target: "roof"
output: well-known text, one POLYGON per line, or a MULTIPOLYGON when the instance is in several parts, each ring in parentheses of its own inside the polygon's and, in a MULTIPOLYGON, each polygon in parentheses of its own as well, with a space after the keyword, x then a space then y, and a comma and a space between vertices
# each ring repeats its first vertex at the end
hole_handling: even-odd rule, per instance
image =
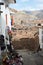
POLYGON ((16 3, 16 0, 0 0, 0 2, 2 2, 6 4, 15 3, 16 3))
POLYGON ((6 0, 6 2, 11 3, 16 3, 16 0, 6 0))

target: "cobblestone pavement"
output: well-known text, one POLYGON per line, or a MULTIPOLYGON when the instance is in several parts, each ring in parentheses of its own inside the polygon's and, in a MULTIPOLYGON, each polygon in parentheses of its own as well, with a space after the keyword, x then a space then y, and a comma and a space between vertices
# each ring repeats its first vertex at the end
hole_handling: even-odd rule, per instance
POLYGON ((38 53, 31 53, 30 51, 22 50, 17 51, 23 56, 24 61, 24 65, 43 65, 43 57, 42 54, 41 56, 42 52, 38 53))

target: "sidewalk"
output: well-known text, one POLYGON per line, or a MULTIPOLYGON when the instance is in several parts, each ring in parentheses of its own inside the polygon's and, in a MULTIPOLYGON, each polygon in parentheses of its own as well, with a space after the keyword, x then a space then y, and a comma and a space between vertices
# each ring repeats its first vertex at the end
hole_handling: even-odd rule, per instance
POLYGON ((43 57, 43 49, 37 53, 39 54, 39 55, 43 57))

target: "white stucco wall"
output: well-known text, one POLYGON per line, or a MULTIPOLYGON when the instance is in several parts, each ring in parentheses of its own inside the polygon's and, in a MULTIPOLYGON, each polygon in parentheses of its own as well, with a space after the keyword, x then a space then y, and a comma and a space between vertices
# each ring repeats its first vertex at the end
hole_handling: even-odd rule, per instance
POLYGON ((42 35, 43 37, 42 31, 43 29, 41 28, 39 28, 39 40, 40 48, 43 48, 43 44, 42 39, 43 41, 42 35))
POLYGON ((1 13, 0 18, 0 34, 3 34, 5 37, 5 33, 6 25, 6 13, 7 15, 7 24, 8 22, 7 27, 8 25, 11 31, 11 21, 9 8, 5 8, 5 5, 1 5, 1 11, 3 11, 3 13, 1 13))
POLYGON ((5 5, 2 5, 1 7, 1 11, 3 11, 3 13, 1 13, 1 20, 0 18, 1 22, 0 20, 1 24, 1 33, 0 34, 3 34, 5 37, 5 32, 6 24, 5 13, 5 5))
POLYGON ((7 20, 7 27, 8 25, 11 31, 11 22, 10 11, 8 7, 6 8, 7 20))

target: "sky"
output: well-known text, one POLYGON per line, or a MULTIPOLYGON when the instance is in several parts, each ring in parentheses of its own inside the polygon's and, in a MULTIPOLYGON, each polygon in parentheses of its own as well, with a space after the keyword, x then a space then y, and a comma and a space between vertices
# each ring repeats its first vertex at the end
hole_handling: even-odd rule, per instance
POLYGON ((8 6, 17 10, 22 10, 31 11, 38 10, 42 10, 43 8, 43 0, 16 0, 16 4, 11 4, 8 6))

